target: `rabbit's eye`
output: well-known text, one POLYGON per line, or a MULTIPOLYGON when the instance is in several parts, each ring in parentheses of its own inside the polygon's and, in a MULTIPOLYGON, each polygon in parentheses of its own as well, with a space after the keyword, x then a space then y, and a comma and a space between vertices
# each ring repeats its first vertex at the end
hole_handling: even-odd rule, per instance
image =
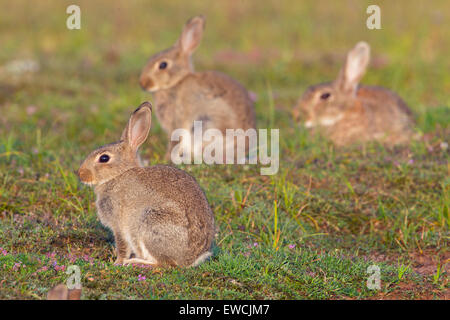
POLYGON ((325 100, 329 98, 331 94, 327 92, 328 93, 324 93, 319 97, 323 100, 325 100))
POLYGON ((159 69, 165 69, 167 66, 167 62, 164 61, 159 64, 159 69))
POLYGON ((99 162, 104 163, 108 162, 110 159, 110 157, 108 155, 104 154, 100 156, 99 161, 99 162))

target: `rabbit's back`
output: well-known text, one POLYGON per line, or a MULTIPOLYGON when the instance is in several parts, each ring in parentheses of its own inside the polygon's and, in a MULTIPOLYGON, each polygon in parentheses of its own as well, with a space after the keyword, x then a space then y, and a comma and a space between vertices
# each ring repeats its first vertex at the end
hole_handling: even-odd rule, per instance
POLYGON ((387 139, 388 142, 394 144, 401 142, 407 141, 412 134, 412 130, 414 123, 413 113, 406 104, 401 97, 386 88, 373 86, 362 86, 358 91, 357 96, 365 107, 367 112, 369 124, 373 129, 375 135, 381 136, 384 133, 390 133, 390 139, 387 139))
POLYGON ((357 93, 357 97, 362 101, 373 108, 375 112, 383 113, 383 117, 389 118, 400 121, 410 123, 414 122, 413 114, 411 110, 402 98, 392 91, 383 87, 375 86, 359 86, 357 93))
POLYGON ((345 145, 360 141, 378 140, 389 145, 393 145, 407 142, 412 137, 414 120, 412 112, 403 100, 395 93, 383 87, 371 86, 359 86, 357 90, 356 96, 353 100, 348 102, 348 106, 340 121, 333 126, 326 129, 334 142, 339 145, 345 145))
POLYGON ((255 116, 253 108, 253 104, 246 89, 236 81, 224 74, 213 71, 206 71, 208 72, 192 73, 187 76, 175 86, 166 90, 161 90, 155 93, 155 99, 157 104, 156 113, 159 121, 163 124, 163 128, 167 131, 171 131, 178 128, 191 129, 192 125, 194 121, 204 121, 203 128, 217 128, 223 132, 227 129, 232 129, 241 128, 245 130, 255 127, 255 116))
POLYGON ((146 208, 153 207, 164 207, 173 212, 166 217, 174 224, 186 226, 189 221, 192 222, 203 220, 205 222, 212 222, 213 217, 205 195, 195 179, 185 172, 177 168, 165 165, 154 165, 154 166, 139 168, 134 168, 126 172, 118 177, 118 187, 116 192, 123 192, 121 198, 125 207, 142 207, 146 208))
POLYGON ((247 90, 238 82, 227 75, 216 71, 209 71, 196 74, 196 81, 200 87, 205 88, 205 92, 209 92, 209 95, 216 97, 221 97, 240 121, 240 127, 244 129, 253 128, 255 127, 255 115, 252 101, 247 90))

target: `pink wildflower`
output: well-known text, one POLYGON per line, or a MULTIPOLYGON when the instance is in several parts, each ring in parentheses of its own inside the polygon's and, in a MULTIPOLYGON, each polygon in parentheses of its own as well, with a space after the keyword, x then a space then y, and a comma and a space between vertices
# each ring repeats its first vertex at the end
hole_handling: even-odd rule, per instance
POLYGON ((146 276, 144 276, 140 274, 138 276, 138 281, 142 281, 146 280, 146 276))

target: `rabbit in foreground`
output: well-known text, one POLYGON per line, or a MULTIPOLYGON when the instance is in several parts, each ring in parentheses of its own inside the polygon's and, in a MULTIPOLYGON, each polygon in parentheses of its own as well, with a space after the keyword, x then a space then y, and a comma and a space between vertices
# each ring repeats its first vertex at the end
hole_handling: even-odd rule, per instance
MULTIPOLYGON (((143 89, 153 93, 155 104, 155 112, 159 122, 169 137, 169 143, 165 159, 170 160, 171 151, 177 142, 171 142, 170 137, 173 130, 181 128, 186 130, 192 134, 194 121, 202 121, 203 130, 214 128, 225 134, 226 129, 246 129, 255 128, 255 118, 253 102, 250 97, 248 91, 238 82, 226 75, 215 71, 194 72, 191 56, 200 43, 204 29, 205 19, 201 16, 196 16, 187 22, 180 37, 172 47, 152 56, 143 69, 140 78, 140 84, 143 89)), ((181 152, 189 151, 184 148, 181 152)))
POLYGON ((139 264, 183 266, 195 266, 207 259, 211 254, 210 250, 214 234, 214 217, 205 195, 194 178, 183 171, 173 167, 162 165, 142 167, 137 152, 140 145, 146 140, 151 124, 151 104, 145 101, 131 116, 120 141, 103 146, 92 152, 82 164, 77 173, 84 184, 93 185, 96 196, 96 204, 99 220, 113 231, 116 245, 117 259, 115 264, 139 264))
POLYGON ((66 285, 62 284, 59 284, 48 291, 47 296, 47 300, 80 300, 82 291, 81 289, 68 289, 66 285))
POLYGON ((399 144, 408 142, 412 135, 414 122, 412 113, 404 101, 396 94, 386 88, 371 86, 359 86, 358 84, 365 72, 370 58, 370 46, 364 42, 359 42, 348 54, 344 65, 337 78, 334 82, 321 84, 309 87, 300 99, 294 111, 294 117, 298 118, 299 114, 303 114, 306 128, 318 127, 338 146, 372 140, 376 140, 389 145, 399 144))

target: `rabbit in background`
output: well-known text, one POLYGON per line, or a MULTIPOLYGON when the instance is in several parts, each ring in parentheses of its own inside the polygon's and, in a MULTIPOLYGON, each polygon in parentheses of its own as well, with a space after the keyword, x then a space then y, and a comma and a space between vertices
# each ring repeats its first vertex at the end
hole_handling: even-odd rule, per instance
POLYGON ((112 230, 114 235, 117 255, 116 264, 143 264, 165 266, 196 266, 212 256, 210 250, 215 233, 214 216, 203 191, 194 178, 182 170, 164 165, 156 165, 148 167, 142 167, 137 153, 140 146, 147 138, 151 125, 151 104, 145 101, 133 113, 119 141, 101 147, 91 153, 81 165, 78 172, 81 182, 94 186, 97 211, 100 221, 112 230))
POLYGON ((320 84, 309 87, 300 99, 293 112, 296 119, 302 114, 305 127, 310 128, 317 128, 337 146, 349 145, 358 142, 365 142, 373 140, 379 141, 387 145, 393 145, 407 143, 413 135, 414 122, 412 113, 404 101, 395 93, 385 88, 374 86, 368 86, 358 85, 365 72, 370 60, 370 46, 365 42, 359 42, 348 54, 344 65, 337 78, 334 82, 320 84))
MULTIPOLYGON (((168 134, 169 142, 165 159, 169 160, 176 142, 170 141, 171 133, 176 129, 185 129, 192 134, 194 121, 202 121, 203 131, 212 128, 217 129, 224 134, 226 129, 241 129, 245 131, 255 127, 255 121, 254 104, 247 90, 238 82, 225 74, 214 71, 195 72, 192 62, 192 55, 200 43, 203 34, 205 19, 201 16, 196 16, 189 20, 184 27, 181 36, 173 46, 152 56, 143 69, 140 76, 140 85, 146 91, 153 93, 155 105, 155 114, 163 129, 168 134)), ((194 152, 185 148, 180 148, 180 152, 194 152)), ((204 142, 203 147, 207 146, 204 142)))

